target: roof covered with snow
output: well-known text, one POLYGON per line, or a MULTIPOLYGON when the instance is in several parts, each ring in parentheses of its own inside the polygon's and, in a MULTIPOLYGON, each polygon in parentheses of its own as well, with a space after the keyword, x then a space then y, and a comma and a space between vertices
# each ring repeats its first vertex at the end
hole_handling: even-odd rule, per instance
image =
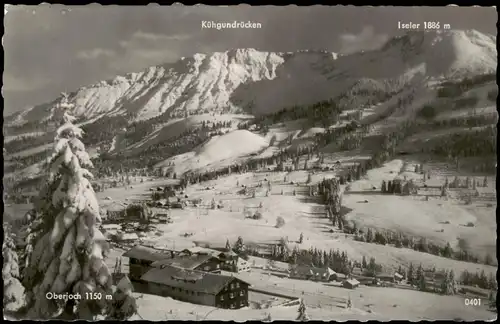
POLYGON ((330 276, 337 273, 328 267, 324 268, 319 268, 311 266, 301 265, 298 266, 294 267, 291 272, 293 274, 300 275, 304 275, 323 276, 323 277, 330 276))
POLYGON ((359 281, 353 278, 349 279, 344 280, 344 283, 347 283, 351 285, 359 285, 360 283, 359 281))
POLYGON ((172 287, 180 288, 192 291, 215 295, 217 294, 230 283, 234 281, 238 281, 247 285, 249 284, 235 277, 189 270, 171 266, 166 266, 162 268, 153 268, 142 276, 141 280, 147 281, 172 287))
POLYGON ((150 261, 154 261, 153 262, 167 258, 171 257, 170 256, 166 251, 161 250, 152 248, 139 245, 137 245, 122 255, 125 257, 144 260, 150 261))
POLYGON ((153 263, 152 266, 155 267, 173 266, 182 268, 187 269, 194 269, 206 262, 213 260, 215 261, 219 260, 217 258, 211 255, 201 254, 193 254, 195 255, 183 256, 177 256, 173 258, 160 260, 153 263))

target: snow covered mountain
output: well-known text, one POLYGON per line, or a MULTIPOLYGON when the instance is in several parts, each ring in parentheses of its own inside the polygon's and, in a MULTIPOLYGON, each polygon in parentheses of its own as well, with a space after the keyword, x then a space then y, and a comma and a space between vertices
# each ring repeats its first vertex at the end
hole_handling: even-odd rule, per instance
MULTIPOLYGON (((466 31, 411 32, 388 41, 382 49, 346 55, 317 51, 303 51, 288 53, 263 52, 252 49, 237 49, 209 54, 197 54, 189 58, 183 58, 175 63, 151 67, 141 72, 129 74, 81 88, 70 94, 70 100, 76 104, 73 115, 87 119, 105 115, 125 114, 134 120, 144 120, 164 114, 173 118, 180 118, 194 114, 219 112, 260 114, 274 111, 296 104, 308 104, 333 97, 337 93, 358 85, 363 81, 364 86, 388 88, 396 88, 412 82, 456 78, 495 72, 497 64, 496 41, 494 36, 483 34, 474 30, 466 31)), ((36 106, 28 110, 6 118, 6 124, 43 121, 51 117, 55 101, 36 106)))

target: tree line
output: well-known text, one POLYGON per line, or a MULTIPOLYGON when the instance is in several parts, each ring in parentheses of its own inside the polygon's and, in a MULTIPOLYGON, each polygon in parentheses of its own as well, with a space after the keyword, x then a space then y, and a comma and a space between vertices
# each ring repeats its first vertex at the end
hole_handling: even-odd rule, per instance
POLYGON ((23 151, 24 150, 38 146, 44 145, 53 142, 53 138, 52 138, 51 134, 46 133, 41 135, 33 136, 21 136, 8 142, 4 142, 4 147, 9 155, 10 154, 23 151))
POLYGON ((463 79, 459 81, 448 81, 441 84, 437 94, 438 97, 456 97, 461 95, 465 92, 469 90, 478 85, 484 84, 488 82, 495 81, 496 79, 496 74, 484 74, 486 75, 481 75, 469 77, 463 79))
POLYGON ((441 136, 433 141, 425 142, 431 144, 429 145, 422 146, 422 152, 430 152, 439 156, 452 157, 470 157, 487 156, 496 154, 497 141, 496 138, 496 126, 489 126, 484 128, 466 132, 457 133, 441 136))

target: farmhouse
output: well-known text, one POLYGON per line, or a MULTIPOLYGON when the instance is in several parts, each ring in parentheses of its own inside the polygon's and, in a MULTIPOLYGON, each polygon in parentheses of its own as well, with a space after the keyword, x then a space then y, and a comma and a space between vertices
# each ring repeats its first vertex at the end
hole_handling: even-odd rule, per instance
POLYGON ((124 243, 131 243, 135 242, 140 239, 136 233, 130 233, 118 232, 115 236, 115 240, 124 243))
POLYGON ((351 289, 355 289, 355 288, 359 287, 359 281, 355 279, 347 279, 342 282, 342 286, 345 288, 351 289))
POLYGON ((171 297, 181 301, 229 309, 236 309, 248 306, 248 290, 249 284, 235 277, 180 268, 166 265, 160 268, 154 268, 150 270, 141 277, 141 281, 145 284, 148 293, 166 297, 171 297))
POLYGON ((193 270, 209 272, 220 273, 220 259, 210 255, 196 254, 194 255, 188 255, 174 256, 173 258, 165 259, 160 260, 152 263, 151 266, 160 268, 168 266, 172 266, 189 270, 193 270))
POLYGON ((390 274, 386 273, 381 273, 383 274, 378 274, 374 277, 380 281, 393 282, 395 281, 395 275, 390 274))
POLYGON ((165 251, 147 247, 143 246, 137 245, 122 255, 129 258, 129 269, 130 279, 134 281, 140 281, 141 276, 152 268, 152 263, 161 260, 171 258, 173 254, 170 254, 165 251))
POLYGON ((225 271, 236 272, 249 271, 250 267, 249 263, 232 251, 228 252, 223 252, 216 250, 207 248, 199 247, 195 247, 187 249, 180 252, 180 254, 193 255, 197 254, 202 255, 210 255, 217 258, 220 262, 220 269, 225 271))
POLYGON ((336 279, 336 272, 328 267, 324 268, 320 268, 309 266, 300 265, 295 267, 290 270, 290 278, 299 279, 328 282, 336 279))
POLYGON ((237 272, 244 272, 249 271, 251 270, 250 263, 242 258, 240 257, 238 257, 236 268, 237 272))
POLYGON ((123 217, 125 212, 126 206, 120 203, 116 202, 113 202, 101 209, 106 212, 106 221, 111 222, 111 221, 119 219, 123 217))

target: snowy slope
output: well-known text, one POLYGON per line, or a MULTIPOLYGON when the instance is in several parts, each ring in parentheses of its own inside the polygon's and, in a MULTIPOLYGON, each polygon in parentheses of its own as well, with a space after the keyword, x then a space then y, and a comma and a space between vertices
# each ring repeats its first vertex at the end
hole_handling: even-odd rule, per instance
MULTIPOLYGON (((338 92, 346 90, 364 80, 361 86, 385 89, 399 87, 409 82, 418 82, 427 79, 456 78, 476 74, 491 73, 495 71, 497 58, 495 37, 472 30, 466 31, 453 30, 436 32, 413 32, 391 39, 381 50, 367 51, 350 55, 339 55, 323 51, 303 51, 288 53, 261 52, 254 49, 237 49, 209 54, 197 54, 189 58, 183 58, 175 63, 151 67, 141 72, 129 74, 81 88, 71 94, 71 99, 76 105, 74 115, 89 118, 104 114, 127 113, 139 120, 151 118, 165 113, 169 116, 182 118, 194 113, 233 112, 268 113, 294 104, 307 104, 331 98, 338 92)), ((6 119, 7 123, 42 120, 51 117, 54 102, 36 106, 6 119)))
POLYGON ((236 130, 220 136, 215 136, 192 152, 185 153, 166 160, 155 166, 158 167, 166 167, 173 163, 172 171, 180 174, 190 170, 209 169, 209 168, 216 169, 222 166, 226 166, 231 165, 241 159, 260 152, 269 146, 269 141, 265 138, 246 130, 236 130))

